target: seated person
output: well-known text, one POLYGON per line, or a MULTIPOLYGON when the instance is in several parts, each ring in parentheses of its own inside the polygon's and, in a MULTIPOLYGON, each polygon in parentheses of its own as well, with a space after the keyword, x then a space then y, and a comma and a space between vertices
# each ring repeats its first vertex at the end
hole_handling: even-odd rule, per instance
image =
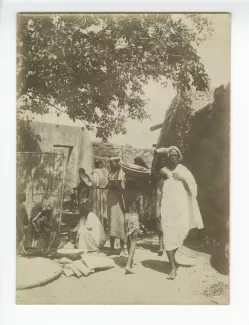
POLYGON ((31 216, 29 225, 27 229, 25 243, 25 250, 28 252, 37 252, 41 253, 49 251, 53 243, 56 234, 56 230, 55 223, 53 219, 53 212, 51 202, 45 198, 41 203, 35 204, 31 211, 31 216))
POLYGON ((106 237, 104 229, 98 217, 92 212, 91 204, 87 201, 81 204, 81 218, 78 225, 74 228, 73 232, 76 233, 76 245, 78 249, 81 249, 87 252, 92 252, 97 251, 105 245, 106 241, 106 237))

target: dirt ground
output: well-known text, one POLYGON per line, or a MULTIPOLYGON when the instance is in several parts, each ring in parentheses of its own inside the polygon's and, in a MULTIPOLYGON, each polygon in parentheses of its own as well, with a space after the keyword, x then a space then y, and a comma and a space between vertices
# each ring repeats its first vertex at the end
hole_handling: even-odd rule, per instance
MULTIPOLYGON (((136 273, 133 275, 126 275, 123 268, 126 262, 126 257, 112 256, 116 264, 115 268, 95 273, 87 277, 75 278, 77 277, 67 277, 63 275, 53 282, 43 286, 31 289, 17 291, 16 298, 16 304, 72 304, 76 305, 83 304, 96 304, 100 305, 105 304, 114 304, 118 305, 137 304, 141 305, 146 304, 162 305, 167 304, 171 305, 176 304, 200 305, 229 304, 229 276, 221 275, 210 266, 210 254, 194 249, 190 249, 184 246, 179 251, 176 256, 177 262, 181 265, 175 280, 168 280, 166 277, 169 270, 169 264, 166 255, 161 257, 157 256, 158 242, 156 236, 139 241, 135 256, 136 266, 136 273)), ((99 255, 105 255, 107 248, 99 255)), ((109 243, 105 245, 108 247, 109 243)))

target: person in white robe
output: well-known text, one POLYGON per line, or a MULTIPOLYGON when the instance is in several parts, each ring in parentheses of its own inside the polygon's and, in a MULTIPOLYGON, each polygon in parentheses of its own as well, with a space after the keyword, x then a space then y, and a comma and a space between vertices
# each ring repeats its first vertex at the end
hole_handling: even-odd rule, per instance
POLYGON ((182 155, 180 151, 177 147, 173 146, 166 149, 158 149, 167 154, 168 158, 168 167, 164 167, 158 172, 157 193, 157 203, 158 207, 157 212, 157 218, 160 219, 164 241, 164 248, 166 251, 171 267, 171 271, 168 278, 173 280, 176 276, 177 270, 177 264, 175 258, 176 251, 183 243, 187 236, 190 229, 196 228, 201 229, 204 227, 197 200, 197 185, 191 172, 186 167, 179 163, 182 159, 182 155))
POLYGON ((73 231, 77 231, 77 238, 76 242, 77 248, 85 251, 86 252, 93 252, 97 251, 102 248, 103 248, 106 242, 106 237, 104 229, 99 219, 93 212, 89 212, 86 218, 82 216, 78 225, 73 231))

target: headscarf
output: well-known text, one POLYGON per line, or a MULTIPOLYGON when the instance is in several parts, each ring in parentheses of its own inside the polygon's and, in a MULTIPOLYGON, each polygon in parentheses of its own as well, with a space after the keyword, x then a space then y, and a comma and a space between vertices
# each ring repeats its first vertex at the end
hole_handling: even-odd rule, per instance
POLYGON ((79 175, 80 181, 84 183, 87 187, 92 187, 92 183, 90 178, 82 167, 81 169, 80 167, 79 171, 79 175))
POLYGON ((171 146, 167 148, 164 147, 156 149, 155 148, 155 153, 162 157, 163 157, 163 156, 168 158, 169 157, 169 153, 173 150, 175 150, 177 152, 179 161, 181 161, 183 157, 182 156, 181 151, 175 146, 171 146))
POLYGON ((173 150, 177 152, 179 161, 181 161, 183 157, 182 156, 181 151, 175 146, 169 146, 171 147, 167 148, 167 155, 169 158, 169 153, 173 150))

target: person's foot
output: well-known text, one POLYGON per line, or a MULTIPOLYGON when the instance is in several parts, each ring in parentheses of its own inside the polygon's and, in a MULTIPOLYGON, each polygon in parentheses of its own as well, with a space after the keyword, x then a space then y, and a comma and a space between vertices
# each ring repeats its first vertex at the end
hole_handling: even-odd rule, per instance
POLYGON ((158 256, 162 256, 163 254, 163 249, 159 249, 158 253, 157 251, 158 256))
POLYGON ((125 266, 125 274, 134 274, 135 272, 133 268, 127 266, 126 268, 125 266))
POLYGON ((172 280, 174 280, 177 274, 176 269, 172 269, 170 273, 167 277, 167 279, 172 280))

